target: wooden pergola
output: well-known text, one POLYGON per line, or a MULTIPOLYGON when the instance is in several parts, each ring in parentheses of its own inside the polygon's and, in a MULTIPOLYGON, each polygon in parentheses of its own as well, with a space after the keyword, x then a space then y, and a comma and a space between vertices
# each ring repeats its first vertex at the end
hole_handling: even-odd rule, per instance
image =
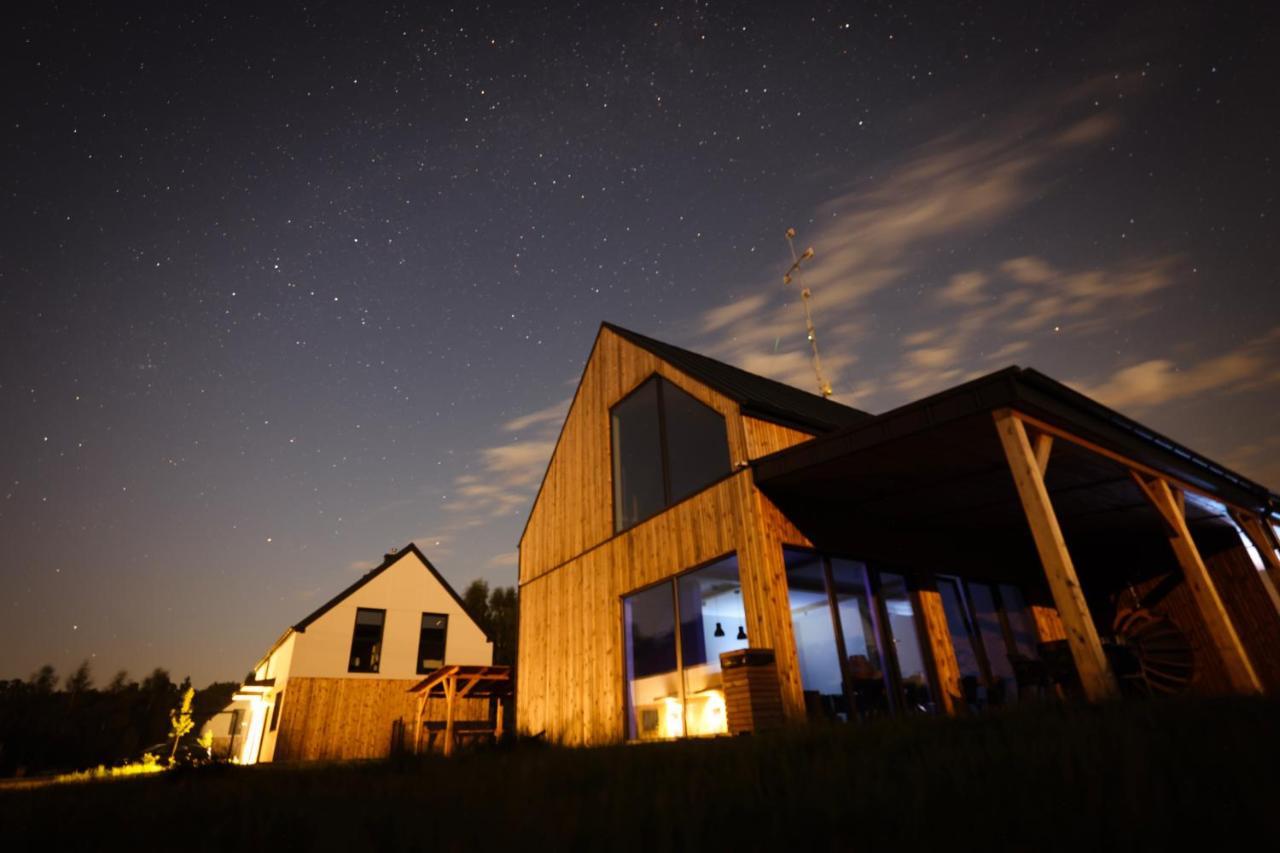
POLYGON ((465 726, 468 734, 489 734, 496 741, 502 737, 504 723, 502 698, 510 695, 512 688, 511 668, 506 666, 450 665, 437 670, 409 689, 409 693, 418 693, 414 740, 414 753, 420 752, 426 704, 431 697, 443 697, 446 703, 443 751, 445 756, 452 755, 460 725, 455 719, 457 700, 467 698, 497 700, 492 722, 486 721, 477 725, 469 721, 465 726))

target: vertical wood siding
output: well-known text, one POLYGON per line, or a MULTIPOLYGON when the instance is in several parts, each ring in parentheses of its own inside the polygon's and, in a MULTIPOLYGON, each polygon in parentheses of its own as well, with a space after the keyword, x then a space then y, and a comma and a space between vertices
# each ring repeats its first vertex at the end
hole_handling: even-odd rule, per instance
MULTIPOLYGON (((421 679, 365 679, 300 677, 289 679, 286 686, 273 761, 337 760, 387 757, 392 752, 393 723, 403 721, 406 747, 411 749, 417 697, 407 691, 421 679)), ((455 720, 483 720, 489 717, 488 701, 480 699, 459 699, 455 707, 455 720)), ((442 720, 446 717, 444 698, 429 699, 424 720, 442 720)))
POLYGON ((754 460, 814 438, 812 434, 756 418, 743 416, 742 421, 745 437, 748 458, 754 460))
POLYGON ((601 330, 586 367, 520 543, 520 581, 526 583, 609 539, 614 533, 611 447, 609 409, 652 374, 657 373, 725 416, 731 460, 741 460, 749 457, 738 405, 605 328, 601 330))

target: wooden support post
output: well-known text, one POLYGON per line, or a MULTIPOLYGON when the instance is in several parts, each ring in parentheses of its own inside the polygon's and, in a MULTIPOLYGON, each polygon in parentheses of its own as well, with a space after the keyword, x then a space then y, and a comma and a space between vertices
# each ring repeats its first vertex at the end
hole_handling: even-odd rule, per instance
POLYGON ((1058 611, 1086 698, 1096 701, 1118 696, 1117 686, 1088 608, 1044 483, 1037 457, 1031 446, 1024 425, 1011 410, 998 410, 994 416, 997 431, 1055 603, 1058 611))
POLYGON ((1261 683, 1251 663, 1196 546, 1186 522, 1183 506, 1167 481, 1161 478, 1148 479, 1137 472, 1131 472, 1134 480, 1158 511, 1165 522, 1170 542, 1212 641, 1222 660, 1234 689, 1242 693, 1262 693, 1261 683))
POLYGON ((1050 434, 1042 432, 1038 432, 1035 437, 1034 448, 1034 453, 1041 477, 1046 474, 1054 437, 1050 434))
POLYGON ((504 705, 502 696, 496 697, 497 706, 495 714, 494 740, 496 744, 501 739, 503 735, 504 711, 504 705))
POLYGON ((423 690, 418 699, 417 706, 415 730, 414 743, 414 754, 420 754, 420 746, 423 723, 423 719, 428 690, 423 690))
POLYGON ((955 716, 965 709, 965 699, 961 683, 958 663, 940 595, 936 589, 922 589, 912 593, 928 643, 935 681, 939 689, 939 704, 944 713, 955 716))
POLYGON ((454 743, 454 730, 455 698, 457 686, 457 678, 455 674, 451 674, 445 677, 446 717, 446 722, 444 742, 444 755, 447 757, 452 755, 454 743))

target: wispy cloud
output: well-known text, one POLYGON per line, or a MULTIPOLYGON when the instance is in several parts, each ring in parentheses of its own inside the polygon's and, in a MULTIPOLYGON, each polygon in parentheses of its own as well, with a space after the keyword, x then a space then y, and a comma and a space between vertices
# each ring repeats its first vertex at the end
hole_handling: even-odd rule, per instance
MULTIPOLYGON (((430 555, 449 556, 469 537, 482 536, 486 525, 525 513, 531 504, 554 447, 557 434, 571 400, 565 399, 545 408, 512 418, 502 425, 502 431, 509 440, 476 450, 470 472, 454 478, 451 493, 442 505, 444 513, 431 534, 413 537, 430 555)), ((488 569, 509 569, 517 565, 517 552, 503 551, 490 556, 482 565, 488 569)), ((468 550, 475 550, 474 543, 469 543, 468 550)))
MULTIPOLYGON (((816 259, 803 270, 798 283, 812 291, 824 370, 841 400, 874 408, 888 407, 990 368, 992 361, 1026 353, 1036 337, 1060 333, 1088 335, 1151 310, 1150 293, 1172 285, 1176 256, 1127 258, 1103 268, 1081 268, 1041 254, 1021 253, 945 271, 939 247, 966 246, 1044 198, 1072 160, 1098 148, 1120 128, 1119 115, 1101 105, 1117 78, 1107 77, 1062 92, 1043 94, 1022 108, 953 129, 912 149, 873 183, 867 179, 830 199, 812 217, 820 225, 801 237, 818 249, 816 259), (893 317, 889 329, 876 322, 882 316, 893 317)), ((699 326, 709 351, 740 366, 804 388, 815 386, 797 291, 765 281, 732 303, 706 311, 699 326)))
POLYGON ((508 421, 503 425, 503 429, 508 432, 520 432, 532 428, 543 428, 552 425, 558 429, 571 403, 571 398, 566 398, 537 411, 516 417, 508 421))
POLYGON ((486 568, 512 568, 518 565, 518 552, 513 550, 495 555, 486 562, 486 568))
POLYGON ((1162 405, 1183 398, 1208 394, 1236 393, 1257 390, 1280 383, 1280 325, 1266 335, 1246 342, 1233 350, 1199 360, 1180 364, 1170 359, 1153 359, 1123 367, 1096 384, 1078 381, 1074 383, 1081 391, 1113 407, 1136 410, 1162 405))

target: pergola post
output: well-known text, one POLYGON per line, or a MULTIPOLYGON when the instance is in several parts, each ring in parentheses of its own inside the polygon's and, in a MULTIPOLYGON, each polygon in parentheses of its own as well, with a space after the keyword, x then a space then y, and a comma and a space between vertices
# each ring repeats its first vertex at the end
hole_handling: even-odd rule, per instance
POLYGON ((420 746, 422 730, 424 712, 427 699, 427 691, 423 691, 418 698, 416 716, 414 744, 414 755, 420 754, 420 746))
POLYGON ((444 754, 447 758, 452 755, 454 744, 454 728, 455 700, 457 689, 457 675, 451 673, 444 679, 444 686, 446 702, 446 722, 444 742, 444 754))
POLYGON ((1168 482, 1162 478, 1148 479, 1136 472, 1131 472, 1135 481, 1165 521, 1169 540, 1206 627, 1234 689, 1242 693, 1262 693, 1262 686, 1210 576, 1186 523, 1184 505, 1179 492, 1171 488, 1168 482))
POLYGON ((1091 617, 1046 488, 1042 472, 1048 460, 1049 443, 1038 440, 1040 454, 1033 449, 1022 421, 1009 409, 994 412, 995 425, 1056 606, 1086 698, 1094 702, 1118 696, 1118 688, 1091 617))

